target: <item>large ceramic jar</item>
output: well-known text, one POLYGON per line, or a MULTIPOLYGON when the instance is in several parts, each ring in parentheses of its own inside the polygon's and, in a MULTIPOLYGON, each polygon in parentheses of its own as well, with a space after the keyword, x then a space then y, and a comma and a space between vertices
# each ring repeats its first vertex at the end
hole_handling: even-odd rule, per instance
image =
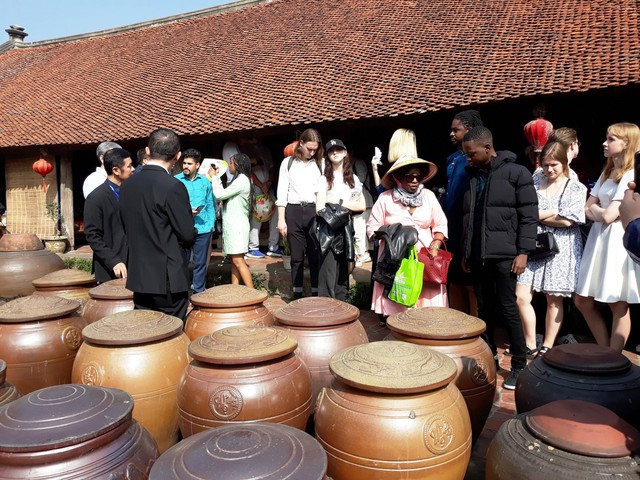
POLYGON ((22 396, 15 386, 6 381, 6 368, 7 366, 4 360, 0 359, 0 406, 4 405, 13 401, 22 396))
POLYGON ((330 367, 336 378, 330 387, 323 389, 317 403, 315 415, 315 435, 328 454, 328 475, 335 480, 352 480, 356 479, 415 480, 429 478, 463 479, 470 459, 471 451, 471 427, 468 410, 460 392, 453 382, 457 371, 455 362, 446 356, 424 346, 396 341, 382 341, 351 347, 335 354, 331 361, 330 367))
POLYGON ((71 385, 60 385, 39 390, 0 408, 0 477, 4 480, 21 480, 28 479, 51 480, 85 479, 100 480, 130 479, 147 480, 152 465, 159 453, 154 441, 146 430, 131 417, 133 403, 129 395, 117 389, 71 385))
POLYGON ((77 269, 63 269, 48 274, 36 279, 32 282, 37 294, 52 296, 58 296, 69 299, 79 301, 84 305, 89 299, 89 290, 96 286, 96 280, 94 275, 77 269))
POLYGON ((193 360, 185 371, 179 387, 178 402, 180 413, 180 429, 184 438, 204 430, 233 423, 261 421, 284 424, 304 430, 311 412, 312 404, 311 378, 308 369, 299 356, 293 353, 297 345, 295 337, 289 333, 270 327, 230 327, 200 338, 190 343, 189 352, 193 360))
POLYGON ((428 307, 409 310, 390 316, 387 321, 387 326, 392 332, 391 338, 398 340, 424 345, 448 356, 455 361, 457 369, 455 384, 460 389, 469 410, 472 424, 473 442, 479 437, 492 407, 496 389, 496 373, 493 355, 490 348, 480 336, 486 329, 485 323, 480 319, 449 308, 435 307, 428 307))
POLYGON ((86 303, 82 311, 82 315, 89 324, 93 323, 109 315, 123 311, 129 311, 134 309, 133 292, 126 288, 126 279, 115 279, 103 283, 89 290, 88 294, 90 298, 86 303))
POLYGON ((557 400, 508 420, 499 429, 489 447, 486 458, 486 480, 547 480, 554 479, 597 480, 604 479, 637 480, 640 476, 638 451, 640 447, 640 433, 610 410, 599 405, 578 400, 557 400))
POLYGON ((7 379, 17 387, 23 395, 48 386, 70 383, 74 358, 82 342, 81 330, 87 325, 78 312, 80 306, 79 302, 58 297, 32 295, 14 300, 0 306, 0 351, 7 364, 7 379))
POLYGON ((280 308, 274 312, 278 327, 295 335, 298 342, 298 352, 310 370, 312 382, 314 402, 322 388, 329 385, 333 378, 329 366, 331 357, 339 351, 351 346, 368 343, 368 339, 365 329, 358 319, 360 314, 359 309, 353 306, 335 299, 319 297, 310 297, 294 301, 280 308))
POLYGON ((187 318, 184 331, 191 340, 207 335, 221 329, 234 326, 271 326, 274 322, 273 314, 262 304, 268 297, 268 293, 239 285, 222 285, 207 289, 203 292, 192 295, 190 300, 193 307, 187 318))
POLYGON ((82 333, 85 341, 78 352, 73 368, 72 382, 92 385, 116 387, 129 393, 135 402, 133 417, 148 430, 156 441, 161 452, 175 444, 178 438, 177 388, 182 374, 188 363, 188 352, 189 340, 182 331, 182 320, 159 312, 146 310, 135 310, 115 313, 87 326, 82 333))
POLYGON ((631 363, 625 356, 609 348, 595 344, 568 344, 554 347, 543 356, 536 359, 527 366, 518 377, 515 394, 517 413, 523 413, 555 400, 566 399, 578 399, 598 404, 607 407, 638 429, 640 425, 640 367, 631 363))
POLYGON ((44 248, 41 240, 35 234, 9 234, 0 237, 0 297, 9 298, 29 295, 35 291, 32 281, 48 273, 64 269, 64 263, 58 255, 44 248))
POLYGON ((153 466, 150 476, 150 480, 198 480, 213 477, 228 480, 278 480, 282 479, 315 480, 326 479, 327 460, 325 452, 314 438, 302 431, 282 424, 262 423, 230 425, 198 433, 184 440, 163 454, 153 466))

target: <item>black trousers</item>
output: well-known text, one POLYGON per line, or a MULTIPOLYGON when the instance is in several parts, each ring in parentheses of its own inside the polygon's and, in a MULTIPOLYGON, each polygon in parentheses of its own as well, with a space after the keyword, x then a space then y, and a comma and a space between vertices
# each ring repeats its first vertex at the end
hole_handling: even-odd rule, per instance
POLYGON ((494 336, 494 331, 497 315, 501 315, 504 320, 508 335, 509 343, 509 348, 513 356, 511 360, 512 370, 523 369, 526 365, 526 346, 520 317, 516 301, 516 286, 517 276, 511 272, 513 259, 506 259, 502 260, 487 260, 480 262, 472 260, 470 265, 473 281, 478 303, 479 316, 487 325, 485 336, 494 354, 497 352, 494 336))
POLYGON ((309 262, 312 292, 317 293, 318 284, 319 256, 315 245, 311 237, 311 223, 316 215, 315 205, 311 204, 304 206, 290 204, 286 206, 285 215, 287 230, 287 237, 291 254, 291 266, 292 284, 294 296, 301 296, 303 290, 304 270, 305 252, 309 262))
POLYGON ((349 282, 349 263, 344 254, 337 255, 330 249, 319 268, 318 295, 322 297, 328 297, 340 300, 345 301, 348 290, 349 282))
POLYGON ((161 312, 179 318, 184 322, 185 320, 188 303, 188 292, 178 292, 162 294, 149 294, 134 292, 134 308, 144 310, 152 310, 161 312))

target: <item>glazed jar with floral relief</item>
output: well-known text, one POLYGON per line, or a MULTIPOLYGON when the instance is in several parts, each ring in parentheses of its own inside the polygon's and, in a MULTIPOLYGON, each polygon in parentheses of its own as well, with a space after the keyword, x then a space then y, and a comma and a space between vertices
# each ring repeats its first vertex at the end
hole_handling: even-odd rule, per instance
POLYGON ((126 288, 126 279, 115 279, 103 283, 89 290, 88 294, 90 298, 83 307, 82 314, 89 325, 109 315, 123 311, 129 311, 134 309, 133 292, 126 288))

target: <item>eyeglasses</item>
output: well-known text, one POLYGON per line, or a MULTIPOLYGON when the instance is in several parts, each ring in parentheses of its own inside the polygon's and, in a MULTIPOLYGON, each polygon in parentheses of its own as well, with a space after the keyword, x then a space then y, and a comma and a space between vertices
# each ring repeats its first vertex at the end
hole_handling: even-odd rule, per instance
POLYGON ((409 182, 413 180, 415 180, 419 181, 423 176, 422 174, 404 174, 404 177, 405 181, 409 182))

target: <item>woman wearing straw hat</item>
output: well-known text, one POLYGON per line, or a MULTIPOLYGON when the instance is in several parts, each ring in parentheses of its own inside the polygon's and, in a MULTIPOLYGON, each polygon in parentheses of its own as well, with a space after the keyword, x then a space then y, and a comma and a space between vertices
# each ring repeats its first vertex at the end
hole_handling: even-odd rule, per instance
MULTIPOLYGON (((436 164, 414 157, 400 157, 390 168, 381 180, 381 184, 388 190, 381 194, 372 209, 371 216, 367 224, 367 234, 370 239, 381 226, 398 223, 416 228, 418 235, 418 241, 416 245, 419 250, 423 248, 429 249, 432 255, 436 255, 447 236, 447 219, 434 193, 422 185, 437 173, 436 164)), ((375 281, 371 308, 385 319, 389 315, 403 311, 408 308, 388 299, 384 294, 384 286, 375 281)), ((415 307, 436 306, 447 306, 446 285, 425 284, 415 307)), ((384 251, 381 244, 380 251, 384 251)))

